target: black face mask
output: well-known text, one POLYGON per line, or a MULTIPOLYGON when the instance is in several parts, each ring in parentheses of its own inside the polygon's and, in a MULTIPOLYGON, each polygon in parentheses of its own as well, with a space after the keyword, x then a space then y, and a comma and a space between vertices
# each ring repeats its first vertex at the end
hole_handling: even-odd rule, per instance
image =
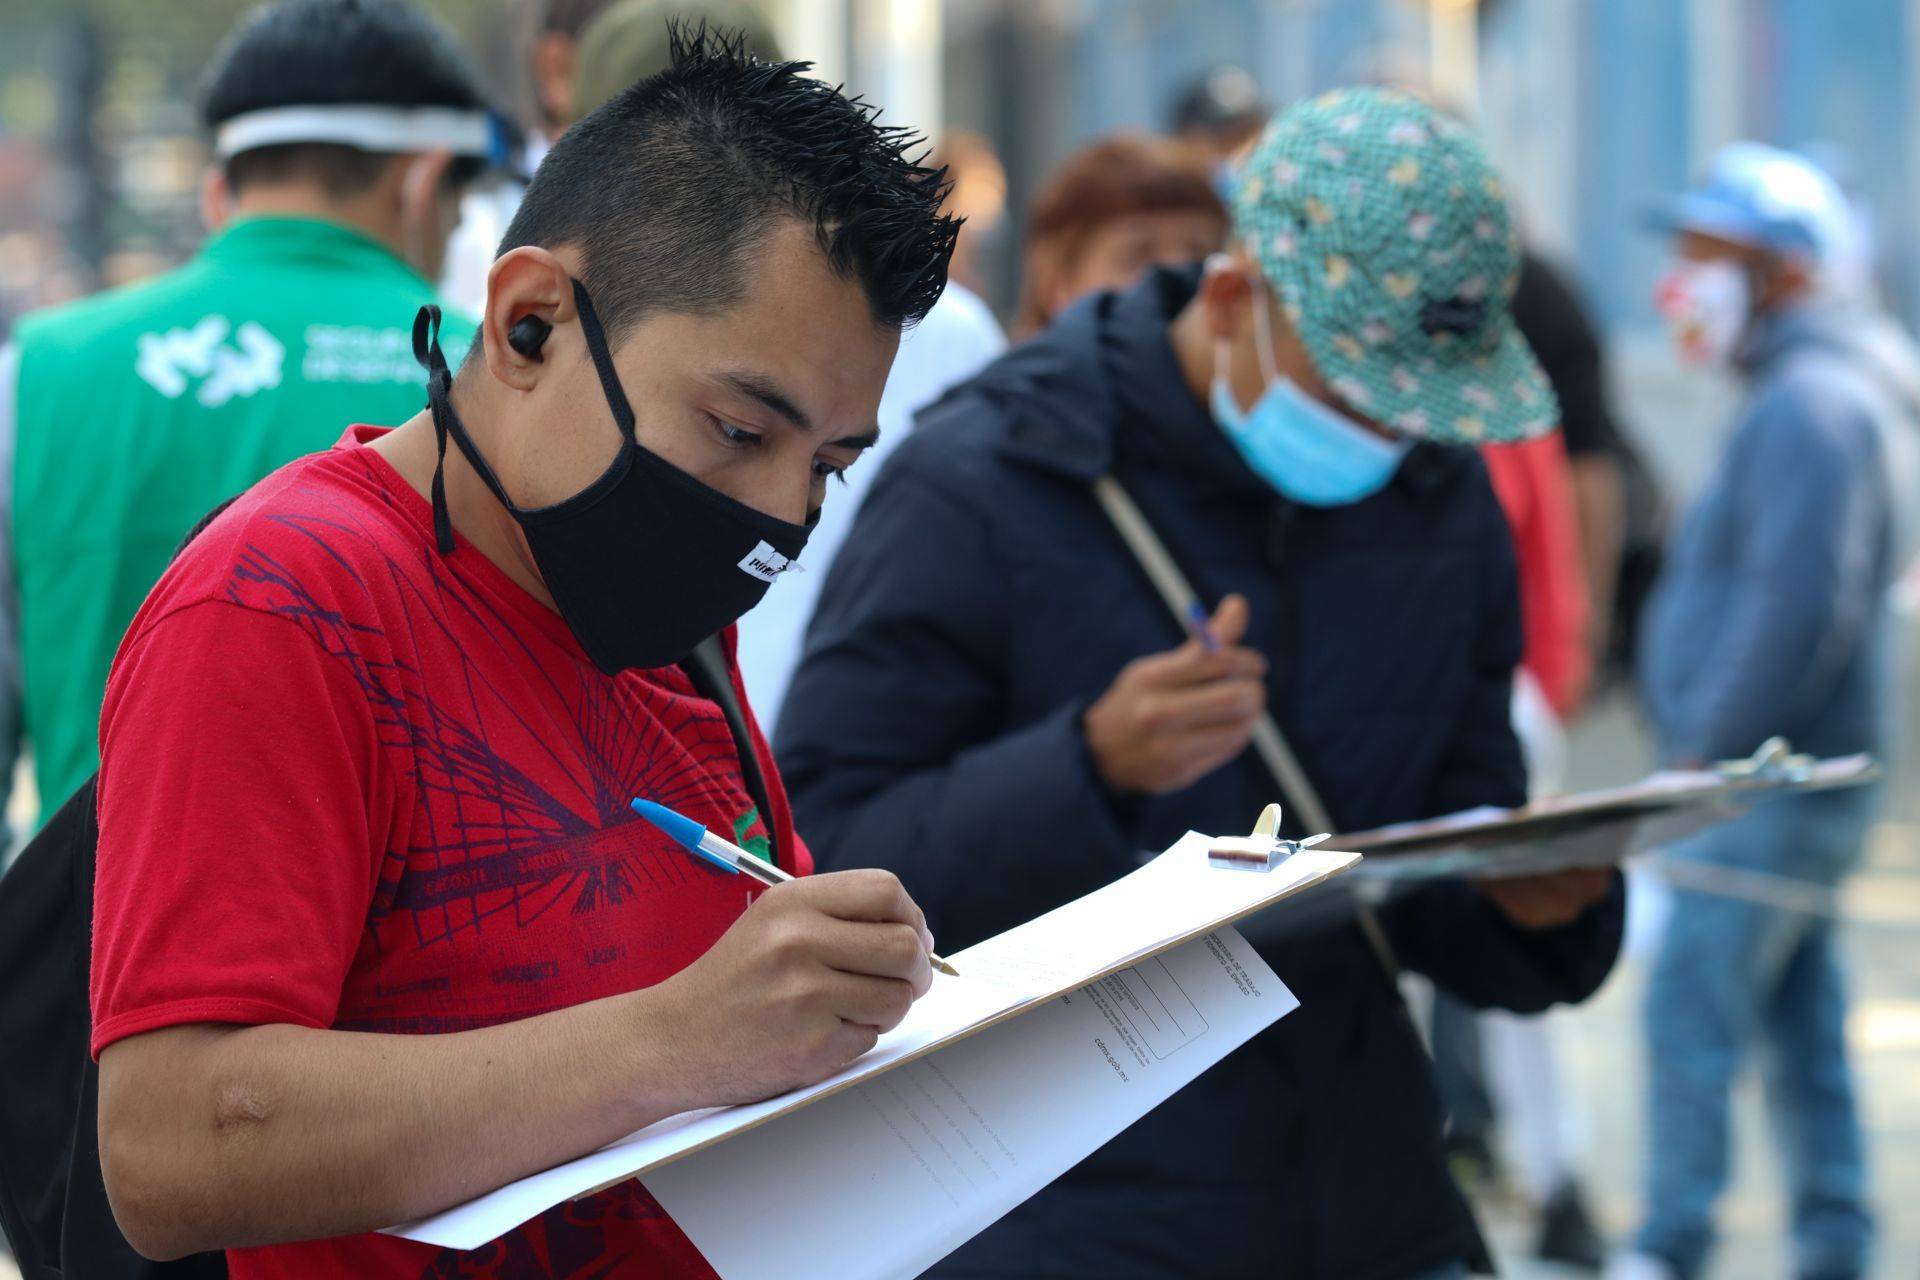
POLYGON ((622 436, 619 452, 607 470, 585 490, 555 505, 529 510, 517 507, 474 443, 450 402, 451 375, 438 342, 440 311, 423 306, 414 325, 414 354, 429 374, 428 397, 440 452, 431 492, 440 553, 451 554, 455 543, 444 491, 445 448, 450 435, 483 481, 523 529, 536 565, 562 617, 589 658, 606 674, 679 663, 704 639, 732 623, 758 603, 774 579, 793 566, 812 528, 775 519, 712 489, 636 443, 634 417, 613 366, 601 325, 584 288, 575 280, 573 290, 583 333, 610 410, 622 436))

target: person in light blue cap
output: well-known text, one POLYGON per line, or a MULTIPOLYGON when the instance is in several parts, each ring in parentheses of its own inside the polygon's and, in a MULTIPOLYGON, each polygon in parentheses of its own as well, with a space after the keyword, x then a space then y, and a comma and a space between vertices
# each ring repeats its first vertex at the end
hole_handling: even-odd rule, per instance
MULTIPOLYGON (((1747 755, 1774 734, 1817 756, 1888 749, 1897 697, 1888 589, 1908 553, 1899 513, 1914 491, 1914 430, 1920 418, 1920 363, 1908 342, 1857 288, 1856 221, 1834 180, 1803 157, 1748 141, 1721 150, 1703 183, 1659 213, 1674 238, 1676 262, 1657 292, 1681 356, 1696 363, 1728 363, 1746 382, 1746 397, 1715 471, 1678 533, 1644 622, 1640 676, 1667 763, 1694 764, 1747 755)), ((1846 1280, 1866 1274, 1872 1232, 1861 1134, 1844 1043, 1845 993, 1831 920, 1692 889, 1678 889, 1645 1002, 1650 1107, 1643 1226, 1611 1274, 1621 1280, 1689 1280, 1703 1271, 1713 1238, 1712 1213, 1728 1174, 1730 1085, 1751 1050, 1770 1050, 1769 1099, 1792 1198, 1793 1272, 1801 1280, 1846 1280)), ((1878 798, 1871 789, 1783 798, 1666 852, 1668 857, 1836 887, 1856 863, 1878 798)))

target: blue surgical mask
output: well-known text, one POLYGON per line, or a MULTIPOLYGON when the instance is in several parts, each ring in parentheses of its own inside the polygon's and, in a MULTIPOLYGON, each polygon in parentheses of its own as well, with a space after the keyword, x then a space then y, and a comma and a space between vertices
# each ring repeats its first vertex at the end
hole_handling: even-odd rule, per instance
POLYGON ((1407 441, 1384 439, 1308 394, 1274 367, 1264 297, 1255 296, 1258 345, 1267 386, 1250 410, 1240 409, 1227 378, 1227 349, 1224 342, 1217 347, 1215 374, 1211 390, 1211 409, 1216 421, 1251 469, 1286 498, 1308 506, 1331 507, 1356 503, 1386 487, 1410 447, 1407 441))

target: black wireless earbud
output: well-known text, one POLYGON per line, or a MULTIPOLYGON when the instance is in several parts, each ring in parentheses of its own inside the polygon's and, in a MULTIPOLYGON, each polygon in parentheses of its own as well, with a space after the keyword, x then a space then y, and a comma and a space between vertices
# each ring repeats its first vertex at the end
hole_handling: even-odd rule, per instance
POLYGON ((537 315, 530 314, 514 322, 508 332, 507 340, 510 347, 527 359, 541 360, 540 350, 551 331, 551 326, 537 315))

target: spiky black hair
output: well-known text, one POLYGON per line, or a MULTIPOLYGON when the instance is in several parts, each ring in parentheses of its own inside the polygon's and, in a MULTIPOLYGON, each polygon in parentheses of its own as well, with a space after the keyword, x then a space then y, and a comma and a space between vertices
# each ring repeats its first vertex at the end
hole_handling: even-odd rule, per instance
POLYGON ((671 66, 617 95, 565 134, 543 160, 499 248, 577 246, 585 260, 583 278, 609 331, 616 339, 646 313, 665 309, 710 314, 738 300, 757 247, 781 218, 809 223, 831 268, 862 286, 877 324, 899 327, 924 317, 942 292, 959 222, 940 213, 946 174, 908 157, 922 142, 908 129, 879 124, 877 108, 806 75, 810 63, 762 61, 749 55, 739 34, 710 29, 704 23, 671 25, 671 66))

